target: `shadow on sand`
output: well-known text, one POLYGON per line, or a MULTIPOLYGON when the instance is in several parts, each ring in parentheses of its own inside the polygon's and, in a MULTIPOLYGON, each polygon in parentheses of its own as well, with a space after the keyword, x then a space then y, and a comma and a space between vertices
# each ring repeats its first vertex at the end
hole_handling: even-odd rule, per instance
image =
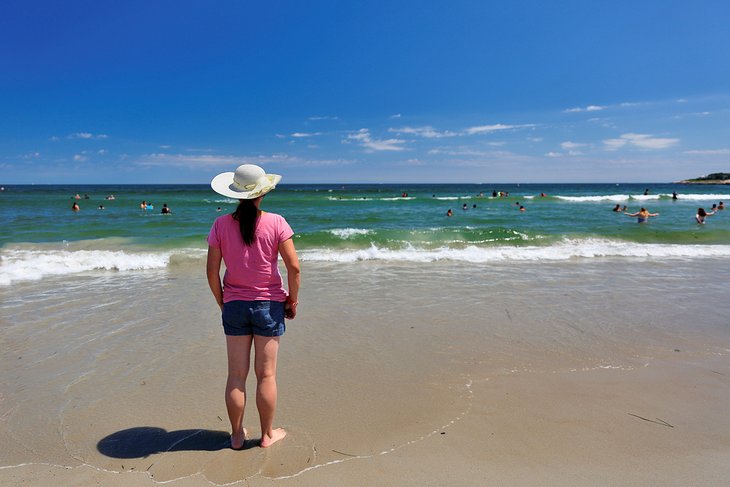
MULTIPOLYGON (((153 427, 136 427, 116 432, 100 440, 97 444, 97 450, 105 456, 116 458, 143 458, 156 453, 179 451, 215 451, 230 448, 230 436, 229 432, 198 429, 181 430, 169 432, 161 428, 153 427)), ((247 439, 242 450, 258 447, 260 440, 247 439)))

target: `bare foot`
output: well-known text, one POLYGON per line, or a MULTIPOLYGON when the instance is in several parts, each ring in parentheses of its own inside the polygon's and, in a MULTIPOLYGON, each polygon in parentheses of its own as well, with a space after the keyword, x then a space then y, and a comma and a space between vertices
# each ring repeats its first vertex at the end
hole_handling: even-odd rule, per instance
POLYGON ((236 450, 241 450, 243 447, 248 436, 247 430, 243 427, 241 435, 231 435, 231 449, 236 450))
POLYGON ((287 433, 283 428, 278 428, 273 430, 271 435, 262 435, 260 446, 263 448, 267 448, 285 437, 287 433))

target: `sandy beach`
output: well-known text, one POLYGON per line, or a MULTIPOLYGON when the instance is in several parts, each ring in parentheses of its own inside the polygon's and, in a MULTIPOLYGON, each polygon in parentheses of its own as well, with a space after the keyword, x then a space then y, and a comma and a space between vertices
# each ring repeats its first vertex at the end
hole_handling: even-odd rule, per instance
POLYGON ((222 329, 199 262, 183 262, 161 271, 101 272, 42 282, 22 282, 2 289, 2 343, 0 415, 0 485, 16 485, 284 485, 723 485, 730 474, 730 421, 724 411, 730 398, 730 327, 723 260, 607 261, 494 265, 430 263, 427 270, 395 263, 305 264, 299 317, 289 322, 280 357, 278 424, 288 429, 289 437, 268 451, 256 447, 258 418, 251 404, 246 408, 251 447, 238 452, 227 449, 228 425, 223 399, 225 352, 222 329))

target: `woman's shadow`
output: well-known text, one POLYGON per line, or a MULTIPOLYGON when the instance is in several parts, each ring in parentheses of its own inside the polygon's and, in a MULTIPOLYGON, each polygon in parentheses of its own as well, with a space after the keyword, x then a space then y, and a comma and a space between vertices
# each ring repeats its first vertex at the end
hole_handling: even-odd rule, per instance
MULTIPOLYGON (((155 427, 136 427, 116 432, 100 440, 97 444, 97 450, 105 456, 117 458, 142 458, 158 453, 176 451, 215 451, 230 448, 230 436, 229 432, 198 429, 181 430, 169 432, 161 428, 155 427)), ((242 449, 250 449, 259 445, 260 439, 255 440, 247 439, 242 449)))

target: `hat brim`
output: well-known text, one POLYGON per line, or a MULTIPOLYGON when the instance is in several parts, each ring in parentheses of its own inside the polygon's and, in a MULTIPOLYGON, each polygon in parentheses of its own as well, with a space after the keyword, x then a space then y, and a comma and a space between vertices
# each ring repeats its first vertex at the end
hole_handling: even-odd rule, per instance
POLYGON ((224 196, 235 199, 254 199, 267 193, 275 188, 282 176, 274 174, 266 174, 265 176, 268 182, 261 184, 257 184, 257 186, 251 190, 239 191, 233 186, 234 178, 234 172, 227 172, 217 175, 211 182, 211 188, 217 193, 224 196))

